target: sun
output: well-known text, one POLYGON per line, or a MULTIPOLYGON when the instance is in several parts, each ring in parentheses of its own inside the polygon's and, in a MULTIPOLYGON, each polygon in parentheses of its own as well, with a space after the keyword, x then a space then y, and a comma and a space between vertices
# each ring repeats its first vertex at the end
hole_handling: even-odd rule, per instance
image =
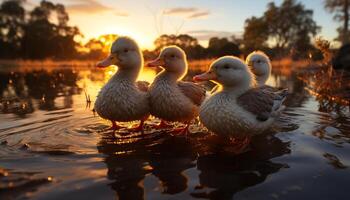
MULTIPOLYGON (((153 39, 146 34, 135 30, 130 30, 124 27, 125 28, 119 27, 113 27, 107 26, 103 28, 98 30, 98 33, 95 33, 95 38, 99 38, 101 34, 102 35, 111 35, 126 36, 130 37, 137 41, 141 49, 152 49, 154 48, 153 39)), ((100 41, 107 44, 106 45, 106 46, 110 46, 111 44, 111 40, 109 40, 114 38, 105 38, 104 41, 100 41)))

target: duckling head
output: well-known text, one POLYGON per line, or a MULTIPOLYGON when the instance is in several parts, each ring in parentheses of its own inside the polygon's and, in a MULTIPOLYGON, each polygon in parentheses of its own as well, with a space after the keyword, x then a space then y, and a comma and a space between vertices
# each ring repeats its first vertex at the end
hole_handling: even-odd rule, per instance
POLYGON ((263 86, 269 77, 271 72, 271 63, 269 58, 264 52, 260 51, 254 51, 247 56, 246 61, 251 70, 255 75, 257 79, 258 84, 263 86))
POLYGON ((132 69, 137 68, 141 69, 143 64, 143 59, 142 54, 139 48, 137 43, 132 39, 128 37, 118 37, 113 43, 111 49, 110 55, 104 60, 98 63, 97 66, 98 67, 102 68, 107 67, 111 65, 116 65, 120 69, 132 69))
POLYGON ((196 76, 192 79, 197 82, 202 81, 207 81, 209 80, 223 86, 223 88, 243 88, 241 89, 253 87, 255 84, 255 79, 254 75, 250 70, 246 64, 240 59, 236 57, 232 56, 225 56, 220 58, 219 58, 213 62, 210 66, 209 70, 205 73, 196 76))
POLYGON ((172 46, 168 46, 163 48, 160 53, 159 57, 155 60, 147 64, 147 66, 152 67, 161 67, 168 73, 172 73, 176 74, 179 78, 181 78, 186 74, 187 70, 187 60, 185 52, 179 47, 174 45, 172 46))

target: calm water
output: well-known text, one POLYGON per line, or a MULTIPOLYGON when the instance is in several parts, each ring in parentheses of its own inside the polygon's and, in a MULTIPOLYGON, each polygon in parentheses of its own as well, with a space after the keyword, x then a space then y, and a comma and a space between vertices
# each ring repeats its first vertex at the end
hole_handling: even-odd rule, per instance
MULTIPOLYGON (((171 129, 162 131, 152 130, 149 125, 157 123, 157 119, 149 119, 144 136, 139 133, 129 134, 124 131, 118 132, 115 139, 110 131, 104 131, 110 124, 93 114, 92 109, 96 94, 101 87, 116 70, 112 69, 105 70, 64 68, 56 69, 30 69, 22 67, 18 69, 3 69, 0 73, 0 93, 1 97, 0 114, 0 199, 76 199, 80 198, 99 199, 262 199, 350 199, 349 187, 350 175, 350 120, 349 107, 329 103, 308 93, 306 84, 298 79, 296 74, 289 71, 274 72, 268 84, 283 87, 288 87, 292 93, 286 103, 288 107, 273 129, 266 134, 255 137, 247 152, 237 156, 231 153, 229 146, 219 145, 214 137, 197 124, 191 127, 193 133, 187 137, 171 136, 171 129), (85 94, 91 97, 92 105, 87 104, 85 94)), ((149 70, 140 78, 149 81, 153 79, 155 72, 149 70)))

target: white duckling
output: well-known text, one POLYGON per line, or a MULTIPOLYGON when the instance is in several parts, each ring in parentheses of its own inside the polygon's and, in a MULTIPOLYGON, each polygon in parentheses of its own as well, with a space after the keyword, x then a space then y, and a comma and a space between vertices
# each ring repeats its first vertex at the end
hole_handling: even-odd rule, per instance
POLYGON ((210 80, 216 83, 222 87, 222 90, 218 91, 204 101, 200 108, 200 112, 199 117, 201 122, 211 131, 219 135, 228 136, 239 139, 244 139, 246 145, 249 144, 250 136, 260 133, 269 128, 272 124, 274 120, 275 114, 281 107, 275 107, 275 94, 260 87, 256 87, 256 83, 254 75, 246 64, 238 58, 233 56, 225 56, 218 59, 212 63, 208 72, 194 77, 194 81, 203 81, 210 80))
POLYGON ((254 51, 248 55, 246 59, 246 63, 254 74, 256 78, 257 84, 259 86, 265 86, 266 82, 270 76, 272 67, 269 57, 263 52, 261 51, 254 51))
MULTIPOLYGON (((246 59, 246 63, 250 68, 250 70, 254 73, 256 80, 257 83, 257 87, 264 87, 268 89, 272 89, 271 86, 266 86, 266 82, 270 76, 271 72, 271 67, 272 69, 271 63, 269 58, 264 52, 260 51, 253 51, 248 55, 246 59)), ((220 89, 219 85, 217 85, 211 90, 210 94, 214 93, 220 89)))
POLYGON ((142 82, 135 82, 143 68, 143 56, 136 42, 132 39, 128 37, 119 37, 112 45, 110 55, 104 60, 98 63, 97 67, 103 68, 112 65, 118 65, 118 70, 100 91, 97 97, 94 108, 100 117, 110 120, 112 123, 111 129, 116 130, 123 127, 116 125, 116 121, 120 122, 124 122, 137 120, 141 120, 139 126, 131 130, 136 131, 142 131, 144 122, 149 117, 149 104, 147 90, 147 86, 142 82))
POLYGON ((288 92, 288 89, 283 89, 277 88, 267 85, 266 84, 266 83, 270 76, 272 67, 271 62, 269 58, 264 52, 260 51, 254 51, 248 55, 246 59, 246 63, 254 74, 256 78, 257 83, 257 87, 261 87, 272 92, 279 95, 275 95, 275 106, 280 106, 284 102, 279 100, 285 99, 288 92))
POLYGON ((154 67, 161 66, 163 69, 156 77, 149 89, 150 101, 150 113, 155 116, 161 119, 162 121, 159 127, 163 127, 165 124, 163 120, 168 121, 184 122, 187 125, 182 129, 174 130, 174 132, 187 133, 190 122, 196 117, 198 116, 199 110, 199 106, 205 98, 205 89, 202 87, 194 83, 181 81, 187 72, 188 66, 185 52, 180 48, 176 46, 170 46, 163 48, 158 58, 147 65, 150 67, 154 67))

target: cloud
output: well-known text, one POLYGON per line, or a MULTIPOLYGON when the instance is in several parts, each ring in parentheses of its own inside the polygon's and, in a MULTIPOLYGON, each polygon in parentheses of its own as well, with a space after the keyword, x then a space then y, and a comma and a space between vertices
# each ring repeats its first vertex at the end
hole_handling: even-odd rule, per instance
POLYGON ((191 19, 198 18, 206 17, 206 16, 210 15, 210 12, 208 11, 203 11, 201 12, 196 12, 188 16, 187 18, 191 19))
POLYGON ((199 40, 208 40, 213 37, 217 37, 222 38, 224 37, 229 38, 234 35, 239 37, 240 36, 243 34, 240 32, 221 31, 213 30, 191 30, 193 31, 188 31, 187 34, 189 34, 195 37, 199 40))
POLYGON ((191 14, 191 13, 199 11, 197 10, 199 9, 192 7, 175 7, 177 8, 166 9, 164 12, 164 14, 169 15, 187 14, 191 14))
POLYGON ((69 12, 80 13, 89 13, 93 14, 105 12, 110 12, 118 16, 122 16, 124 17, 129 15, 127 12, 110 7, 106 6, 102 4, 96 0, 73 0, 71 4, 66 5, 66 7, 69 12))
POLYGON ((179 16, 184 17, 188 19, 192 19, 205 17, 209 15, 211 13, 207 10, 203 10, 198 8, 192 7, 176 7, 174 8, 167 9, 162 12, 166 15, 179 16))

